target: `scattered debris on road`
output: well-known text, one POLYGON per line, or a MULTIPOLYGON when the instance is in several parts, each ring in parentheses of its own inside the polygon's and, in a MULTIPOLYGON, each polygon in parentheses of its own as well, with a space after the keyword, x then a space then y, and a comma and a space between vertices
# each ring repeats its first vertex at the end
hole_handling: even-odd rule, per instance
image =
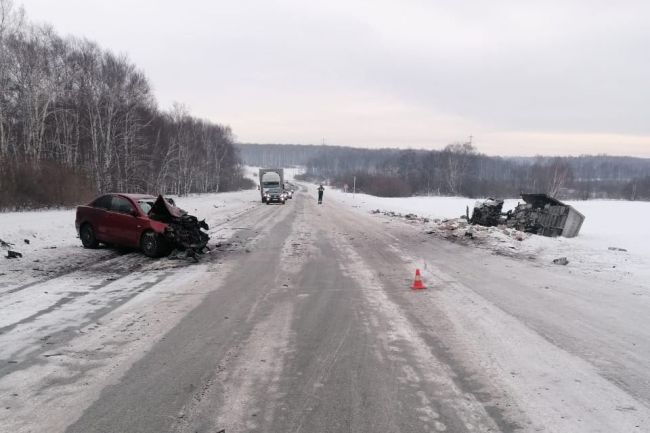
POLYGON ((537 258, 535 253, 524 248, 520 252, 519 244, 532 235, 502 225, 487 227, 480 225, 472 225, 465 216, 459 218, 445 219, 430 219, 411 214, 404 215, 393 211, 382 211, 378 209, 369 211, 373 214, 381 214, 389 217, 402 219, 411 224, 417 223, 426 224, 424 233, 444 239, 448 241, 491 250, 495 254, 518 258, 526 260, 533 260, 537 258))
MULTIPOLYGON (((373 214, 402 219, 405 223, 414 224, 419 223, 425 225, 423 233, 441 238, 451 242, 489 250, 494 254, 529 261, 543 259, 561 265, 566 265, 570 262, 566 257, 562 257, 557 263, 553 261, 554 257, 541 257, 542 250, 538 241, 524 243, 534 235, 543 234, 550 237, 556 237, 550 235, 552 226, 547 225, 548 221, 545 217, 553 212, 558 212, 562 218, 550 221, 552 225, 558 222, 564 224, 564 233, 573 224, 581 225, 584 217, 568 205, 556 205, 559 201, 549 198, 552 204, 544 201, 544 197, 535 202, 538 195, 521 195, 527 203, 520 204, 518 208, 524 208, 530 217, 541 224, 533 230, 523 230, 521 225, 511 223, 508 218, 513 218, 513 212, 503 213, 504 200, 491 198, 484 201, 477 202, 470 219, 467 214, 457 218, 441 219, 437 218, 432 220, 412 214, 401 214, 397 212, 377 209, 369 211, 373 214), (557 211, 556 207, 561 207, 563 211, 557 211), (540 202, 545 204, 540 208, 540 202)), ((529 222, 524 215, 524 222, 529 222)), ((514 216, 521 217, 520 213, 514 216)))
POLYGON ((413 213, 409 213, 404 215, 400 213, 392 211, 383 211, 379 209, 370 211, 373 214, 381 214, 385 216, 400 218, 403 218, 410 221, 427 223, 430 221, 429 218, 420 217, 413 213))

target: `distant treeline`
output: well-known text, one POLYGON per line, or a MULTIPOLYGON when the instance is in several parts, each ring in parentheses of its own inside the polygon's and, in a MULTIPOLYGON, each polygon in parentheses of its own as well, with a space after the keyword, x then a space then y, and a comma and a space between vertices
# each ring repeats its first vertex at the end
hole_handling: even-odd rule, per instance
POLYGON ((242 159, 246 165, 260 167, 279 167, 306 166, 308 162, 319 156, 324 152, 330 152, 336 149, 346 150, 352 148, 320 145, 290 144, 263 144, 241 143, 238 145, 242 159))
POLYGON ((523 192, 545 192, 561 198, 622 198, 636 200, 650 200, 650 159, 601 155, 595 156, 561 157, 497 157, 481 154, 469 143, 454 143, 441 150, 429 150, 366 149, 316 145, 271 145, 241 144, 243 160, 249 165, 266 166, 280 166, 303 165, 307 167, 305 177, 322 180, 327 180, 339 186, 347 185, 351 187, 355 176, 358 189, 371 194, 385 196, 434 195, 461 195, 471 197, 516 197, 523 192))
POLYGON ((170 112, 159 111, 146 76, 124 56, 118 56, 85 39, 62 38, 49 27, 28 23, 22 10, 15 7, 10 0, 0 0, 0 209, 80 203, 98 192, 118 191, 184 194, 192 192, 224 191, 237 188, 245 182, 230 128, 193 117, 179 105, 170 112))

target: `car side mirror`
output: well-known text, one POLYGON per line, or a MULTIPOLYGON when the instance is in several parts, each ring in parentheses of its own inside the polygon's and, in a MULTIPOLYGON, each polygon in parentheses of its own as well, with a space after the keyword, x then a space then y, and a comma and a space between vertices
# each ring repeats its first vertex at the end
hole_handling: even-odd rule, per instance
POLYGON ((134 217, 138 217, 139 215, 139 214, 136 210, 132 210, 131 213, 132 216, 134 217))

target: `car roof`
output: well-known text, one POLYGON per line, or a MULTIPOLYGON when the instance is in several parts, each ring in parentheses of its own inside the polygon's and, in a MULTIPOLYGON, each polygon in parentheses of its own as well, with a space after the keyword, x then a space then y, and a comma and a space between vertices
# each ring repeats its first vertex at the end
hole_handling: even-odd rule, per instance
POLYGON ((138 200, 147 199, 151 199, 155 200, 156 197, 149 194, 143 194, 123 193, 110 193, 107 195, 119 195, 130 198, 131 199, 136 201, 138 200))

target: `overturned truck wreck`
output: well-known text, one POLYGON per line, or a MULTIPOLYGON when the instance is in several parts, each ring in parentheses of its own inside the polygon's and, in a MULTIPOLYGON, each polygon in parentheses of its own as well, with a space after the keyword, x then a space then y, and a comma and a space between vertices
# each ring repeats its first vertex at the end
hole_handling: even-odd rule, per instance
POLYGON ((585 216, 579 212, 575 208, 545 194, 522 194, 523 203, 517 205, 515 209, 504 214, 500 211, 503 205, 503 200, 490 199, 476 204, 470 223, 485 226, 493 226, 504 224, 511 228, 525 232, 550 237, 561 236, 571 238, 578 235, 585 218, 585 216))
POLYGON ((507 225, 518 230, 530 233, 551 237, 561 236, 571 238, 578 235, 585 218, 582 214, 569 205, 564 204, 564 203, 545 194, 522 194, 522 198, 525 203, 519 205, 507 214, 507 225))
POLYGON ((202 254, 205 250, 210 236, 201 229, 208 230, 209 228, 207 224, 203 219, 199 221, 196 217, 177 207, 168 199, 163 198, 160 194, 149 211, 149 218, 162 222, 167 225, 163 234, 165 240, 169 248, 184 251, 190 256, 196 259, 198 254, 202 254))

